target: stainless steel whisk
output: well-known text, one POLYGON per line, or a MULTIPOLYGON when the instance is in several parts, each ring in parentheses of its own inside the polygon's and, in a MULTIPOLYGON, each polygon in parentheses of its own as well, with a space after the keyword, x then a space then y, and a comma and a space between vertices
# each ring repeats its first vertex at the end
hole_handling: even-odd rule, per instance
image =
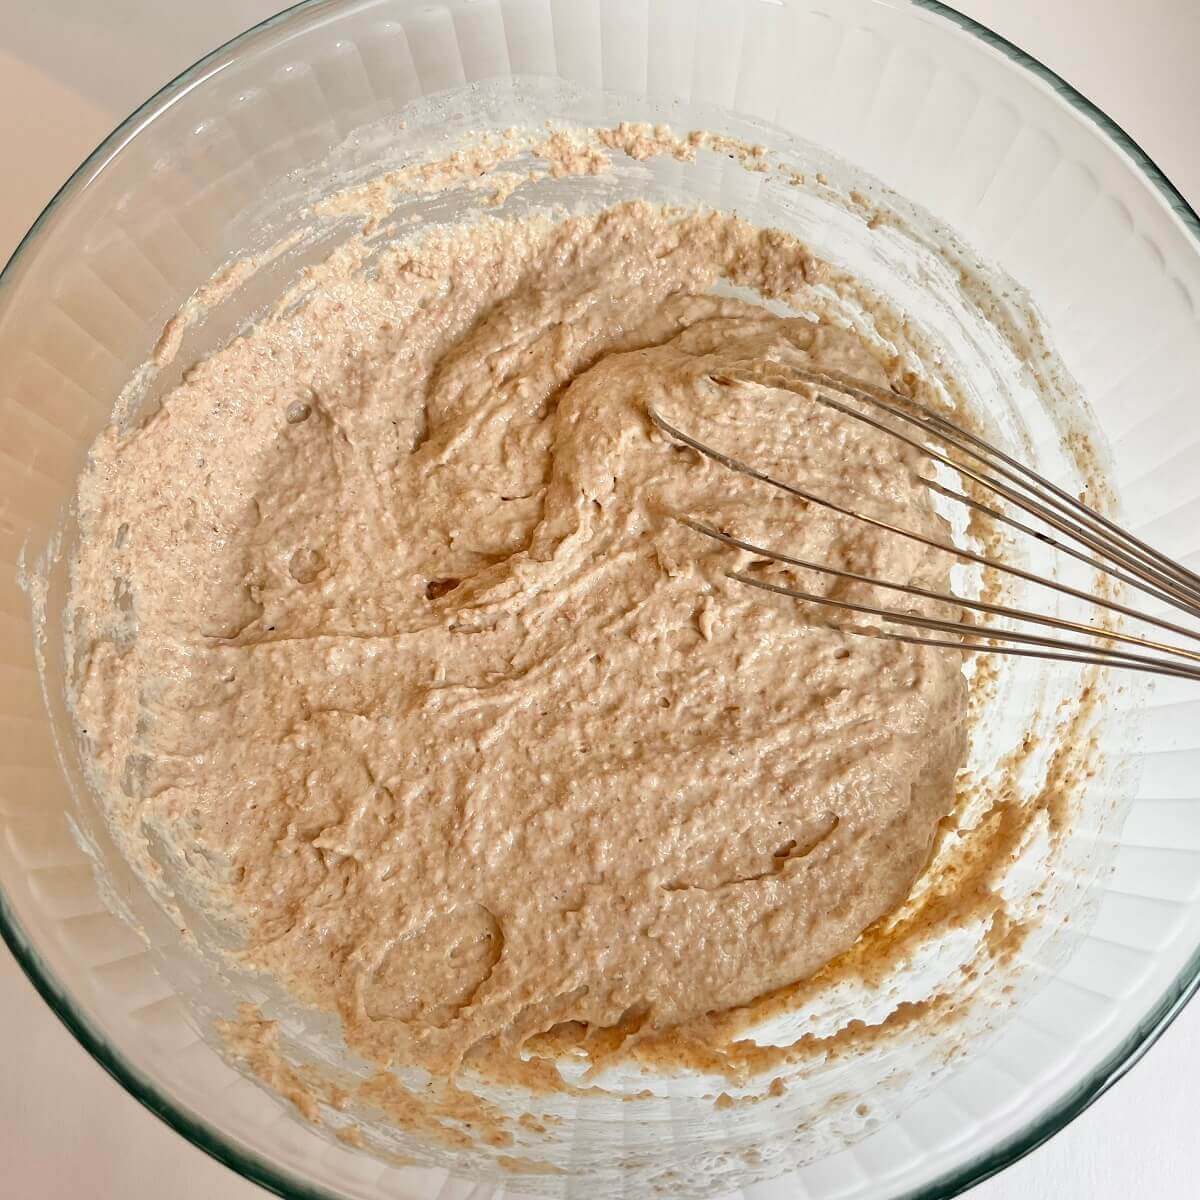
MULTIPOLYGON (((790 391, 886 433, 1041 522, 1043 529, 955 488, 924 477, 921 482, 943 497, 969 507, 1195 618, 1200 618, 1200 576, 1163 554, 1017 460, 929 408, 899 394, 840 374, 761 361, 711 376, 718 385, 753 384, 790 391)), ((956 636, 936 638, 884 629, 847 627, 852 632, 974 653, 995 653, 1109 666, 1200 680, 1200 650, 1113 628, 853 573, 827 564, 805 560, 733 536, 709 524, 684 516, 677 519, 701 535, 783 564, 1016 622, 1083 636, 1087 641, 1012 628, 941 618, 895 608, 823 596, 739 572, 728 572, 738 582, 808 603, 874 617, 887 625, 956 636)), ((803 500, 881 530, 939 549, 959 559, 1030 582, 1200 645, 1200 631, 989 556, 853 510, 765 472, 687 434, 651 408, 649 418, 669 437, 718 463, 803 500)))

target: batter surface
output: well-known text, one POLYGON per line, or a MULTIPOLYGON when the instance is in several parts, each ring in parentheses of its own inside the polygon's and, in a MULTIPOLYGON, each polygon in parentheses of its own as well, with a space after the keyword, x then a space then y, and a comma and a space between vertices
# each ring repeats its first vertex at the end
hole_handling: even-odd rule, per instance
POLYGON ((656 1030, 730 1007, 817 970, 904 898, 929 856, 962 753, 963 682, 955 655, 831 629, 829 613, 728 580, 731 568, 853 599, 862 587, 795 571, 712 542, 673 519, 683 513, 755 542, 866 574, 938 584, 946 556, 792 499, 673 444, 648 421, 648 406, 696 436, 840 503, 936 534, 940 524, 898 443, 801 397, 712 379, 746 359, 821 364, 885 384, 900 371, 849 333, 711 290, 721 282, 784 301, 822 271, 797 241, 720 214, 671 212, 635 203, 585 218, 481 221, 389 247, 373 271, 330 272, 298 310, 267 320, 200 365, 136 431, 107 430, 78 497, 82 537, 74 574, 75 707, 112 820, 144 865, 164 859, 236 931, 248 957, 308 1002, 340 1012, 349 1044, 373 1058, 448 1069, 481 1040, 509 1048, 562 1022, 656 1030))

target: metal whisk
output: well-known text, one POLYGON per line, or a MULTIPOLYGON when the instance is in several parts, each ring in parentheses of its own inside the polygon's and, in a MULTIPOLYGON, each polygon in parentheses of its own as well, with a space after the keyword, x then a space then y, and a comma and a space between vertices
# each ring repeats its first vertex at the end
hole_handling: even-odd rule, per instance
MULTIPOLYGON (((1038 520, 1043 529, 938 481, 922 478, 923 483, 944 498, 967 506, 1195 618, 1200 618, 1200 577, 1120 527, 1035 471, 934 411, 896 393, 840 374, 763 361, 710 376, 718 385, 749 384, 794 392, 895 438, 1038 520)), ((730 579, 808 603, 875 617, 885 625, 948 634, 954 637, 928 637, 877 627, 849 631, 921 645, 1109 666, 1200 680, 1200 650, 1117 629, 858 574, 739 539, 702 521, 679 517, 685 525, 709 538, 779 563, 1024 624, 1080 635, 1087 641, 952 619, 823 596, 731 570, 730 579)), ((889 533, 941 550, 959 559, 1012 576, 1200 644, 1200 631, 937 538, 853 510, 765 472, 685 433, 651 408, 650 420, 669 437, 718 463, 803 500, 889 533)))

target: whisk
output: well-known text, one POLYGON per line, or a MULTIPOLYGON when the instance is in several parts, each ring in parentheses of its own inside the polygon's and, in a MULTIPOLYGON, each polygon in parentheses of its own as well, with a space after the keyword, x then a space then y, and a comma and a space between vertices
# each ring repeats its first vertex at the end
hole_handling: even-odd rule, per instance
MULTIPOLYGON (((897 439, 1037 521, 1041 528, 952 486, 924 477, 922 482, 943 498, 966 506, 1194 618, 1200 618, 1200 576, 1149 545, 1024 464, 931 409, 897 393, 838 373, 762 361, 709 376, 718 385, 750 384, 794 392, 897 439)), ((679 520, 700 535, 782 564, 1011 621, 1014 628, 938 617, 897 608, 824 596, 733 570, 727 574, 738 582, 810 604, 876 618, 883 625, 847 627, 850 632, 971 653, 993 653, 1107 666, 1200 680, 1200 650, 1098 624, 989 602, 893 580, 880 579, 797 557, 735 537, 705 522, 680 515, 679 520), (1077 636, 1052 636, 1029 627, 1077 636)), ((1002 560, 854 510, 763 471, 687 434, 650 408, 648 416, 667 436, 729 469, 858 522, 1090 604, 1099 617, 1105 610, 1200 645, 1200 631, 1002 560)))

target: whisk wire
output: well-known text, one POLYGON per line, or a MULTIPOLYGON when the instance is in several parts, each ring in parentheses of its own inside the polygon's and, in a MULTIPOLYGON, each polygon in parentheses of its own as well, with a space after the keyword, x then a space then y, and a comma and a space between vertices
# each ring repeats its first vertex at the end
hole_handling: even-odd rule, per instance
MULTIPOLYGON (((997 616, 1029 622, 1181 656, 1200 664, 1200 652, 1145 638, 1122 631, 1088 625, 1065 618, 992 603, 925 588, 918 585, 880 579, 792 556, 729 535, 714 527, 687 517, 680 517, 681 522, 696 531, 725 544, 763 557, 814 572, 997 616)), ((1007 636, 1007 631, 965 623, 960 623, 962 632, 975 636, 1007 636)), ((740 572, 728 572, 730 577, 753 586, 764 586, 766 582, 740 572)), ((824 603, 826 598, 809 596, 772 584, 769 589, 824 603)), ((1097 647, 1098 652, 1120 654, 1125 652, 1097 647)), ((890 614, 892 610, 878 609, 879 615, 890 614)))
POLYGON ((779 479, 690 436, 671 424, 654 409, 649 409, 650 419, 668 435, 727 468, 747 475, 803 500, 871 526, 945 552, 956 557, 1045 587, 1060 593, 1154 625, 1164 630, 1200 640, 1200 633, 1164 619, 1147 614, 1106 597, 1100 597, 1059 581, 1042 576, 1010 563, 920 533, 852 509, 779 479))
POLYGON ((949 500, 954 501, 1035 539, 1052 549, 1063 553, 1130 586, 1169 605, 1174 605, 1200 617, 1200 607, 1183 600, 1177 594, 1165 592, 1147 581, 1141 580, 1023 522, 964 493, 927 478, 920 477, 926 487, 949 500))
MULTIPOLYGON (((876 616, 889 623, 958 634, 989 640, 1012 641, 1033 645, 1067 650, 1096 656, 1097 661, 1103 664, 1166 672, 1200 680, 1200 670, 1190 669, 1171 661, 1114 649, 1017 631, 975 626, 964 622, 949 621, 811 593, 738 572, 729 572, 729 577, 749 586, 832 608, 876 616)), ((987 647, 998 651, 1002 647, 987 647)), ((970 644, 954 643, 961 646, 970 644)))
MULTIPOLYGON (((747 377, 741 381, 796 391, 795 383, 788 379, 784 370, 802 383, 831 387, 930 432, 1027 491, 1041 501, 1091 528, 1096 534, 1127 544, 1130 553, 1188 586, 1195 598, 1200 599, 1200 577, 1092 508, 1033 469, 921 403, 836 372, 819 372, 796 366, 783 368, 771 363, 772 370, 755 372, 740 367, 747 377), (922 415, 915 416, 896 403, 901 400, 922 415)), ((837 404, 828 397, 816 397, 855 418, 866 419, 864 414, 837 404)), ((949 465, 965 474, 969 470, 959 463, 949 460, 949 465)), ((979 480, 987 486, 1000 490, 993 480, 979 480)), ((898 431, 885 426, 876 426, 899 437, 898 431)), ((1016 503, 1024 505, 1028 502, 1009 496, 1016 503)), ((737 379, 738 370, 725 373, 737 379)), ((930 453, 929 447, 920 446, 923 452, 930 453)))
MULTIPOLYGON (((789 391, 889 435, 1031 515, 1078 545, 1074 547, 1002 510, 920 474, 919 481, 948 500, 957 501, 1178 610, 1200 617, 1200 577, 1133 535, 1024 464, 918 402, 838 373, 761 362, 710 376, 719 385, 741 383, 789 391), (935 439, 944 451, 826 393, 837 391, 935 439), (972 459, 982 470, 949 455, 951 449, 972 459)), ((849 627, 849 632, 920 645, 1110 666, 1200 681, 1200 651, 1092 623, 974 599, 898 581, 880 579, 792 556, 737 537, 681 514, 678 519, 694 531, 751 554, 806 570, 1009 620, 1080 634, 1095 641, 1085 642, 822 595, 741 572, 729 571, 729 577, 749 586, 827 608, 871 616, 889 625, 953 634, 955 638, 928 638, 878 627, 849 627)), ((647 416, 667 436, 721 465, 829 511, 951 555, 1199 643, 1199 631, 1005 561, 860 512, 774 476, 682 431, 651 407, 647 416)))
MULTIPOLYGON (((1014 473, 984 459, 982 455, 962 444, 954 437, 938 433, 938 437, 981 462, 1032 494, 1034 498, 1021 494, 1005 484, 866 414, 821 393, 800 393, 820 404, 890 435, 935 460, 1031 512, 1060 532, 1080 542, 1100 554, 1133 570, 1143 571, 1159 583, 1158 598, 1165 599, 1169 593, 1198 617, 1200 609, 1194 607, 1200 596, 1200 591, 1176 580, 1147 559, 1147 555, 1107 544, 1097 531, 1073 527, 1062 514, 1065 504, 1053 497, 1040 497, 1031 482, 1015 478, 1014 473), (1041 502, 1047 498, 1058 512, 1041 502)), ((847 391, 899 419, 926 429, 928 423, 862 389, 847 391)), ((743 377, 737 371, 731 371, 728 378, 793 391, 799 390, 783 376, 746 371, 743 377)), ((1149 588, 1148 582, 1121 578, 1144 590, 1149 588)), ((1075 507, 1090 515, 1091 509, 1073 500, 1075 507)), ((1115 575, 1112 567, 1094 563, 1100 569, 1115 575)), ((1045 536, 1026 530, 1043 541, 1045 536)))

